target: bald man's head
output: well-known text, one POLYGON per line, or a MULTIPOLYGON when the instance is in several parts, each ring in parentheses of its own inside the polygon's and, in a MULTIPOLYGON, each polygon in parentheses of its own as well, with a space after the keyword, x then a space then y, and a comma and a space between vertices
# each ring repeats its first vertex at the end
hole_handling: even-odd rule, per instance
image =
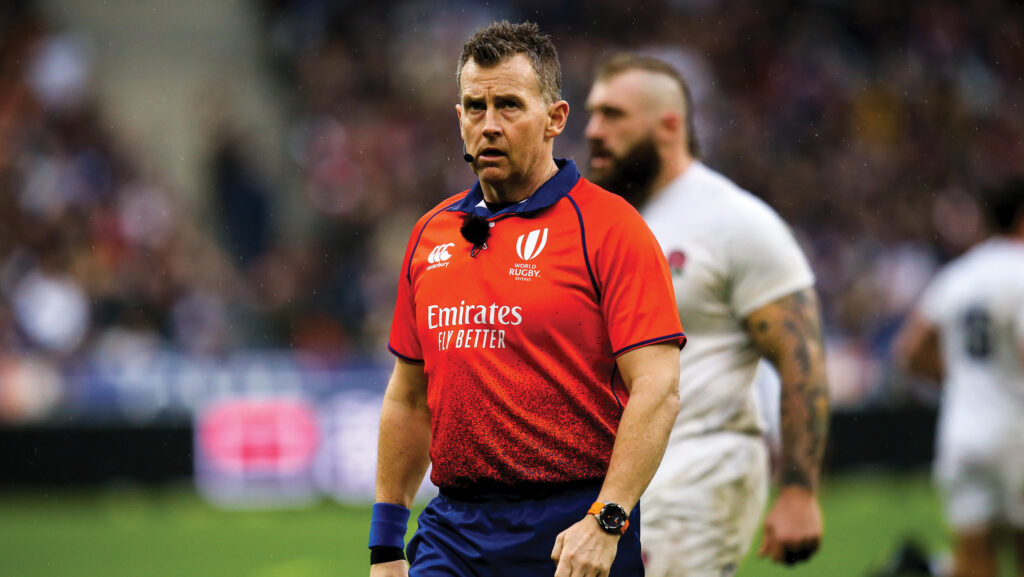
POLYGON ((621 53, 613 56, 601 64, 597 71, 595 79, 596 83, 606 82, 621 75, 630 75, 631 84, 636 86, 639 97, 645 99, 643 103, 646 110, 654 116, 659 116, 665 112, 672 111, 678 112, 684 120, 687 153, 694 158, 699 158, 700 152, 694 125, 692 95, 688 83, 674 67, 657 58, 628 53, 621 53))
POLYGON ((626 198, 640 207, 658 190, 679 175, 693 159, 698 150, 690 110, 690 94, 687 85, 674 69, 660 60, 632 55, 619 55, 601 65, 587 99, 586 107, 590 115, 585 131, 590 151, 587 177, 595 183, 626 198))

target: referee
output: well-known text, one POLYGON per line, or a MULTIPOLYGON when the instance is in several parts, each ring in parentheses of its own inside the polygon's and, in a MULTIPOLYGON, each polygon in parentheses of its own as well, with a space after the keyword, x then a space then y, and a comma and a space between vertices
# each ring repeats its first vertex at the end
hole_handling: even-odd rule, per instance
POLYGON ((679 349, 685 343, 662 250, 637 212, 626 201, 583 179, 572 161, 553 158, 553 141, 565 128, 570 106, 560 97, 561 72, 554 45, 534 24, 500 22, 482 29, 465 44, 458 64, 459 102, 456 106, 466 157, 478 179, 473 187, 442 202, 419 220, 410 236, 400 276, 389 348, 397 358, 381 412, 376 498, 370 532, 371 576, 605 577, 642 575, 637 502, 660 462, 678 406, 679 349), (406 548, 404 540, 411 504, 429 464, 440 493, 419 516, 417 532, 406 548))

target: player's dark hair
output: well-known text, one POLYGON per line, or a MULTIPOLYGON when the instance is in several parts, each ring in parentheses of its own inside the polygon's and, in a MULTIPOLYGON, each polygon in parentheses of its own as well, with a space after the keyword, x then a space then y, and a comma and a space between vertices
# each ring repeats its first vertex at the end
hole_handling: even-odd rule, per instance
POLYGON ((1003 234, 1011 232, 1024 218, 1024 177, 1016 176, 1005 181, 1001 184, 982 191, 981 199, 991 225, 997 233, 1003 234))
POLYGON ((625 72, 633 70, 639 70, 667 76, 680 87, 684 102, 684 118, 687 134, 687 151, 694 158, 700 158, 700 148, 695 128, 692 93, 688 83, 678 70, 667 62, 654 57, 630 53, 617 53, 602 62, 599 66, 595 76, 598 81, 606 80, 625 72))
POLYGON ((561 100, 561 71, 557 51, 549 35, 541 33, 537 24, 532 22, 512 24, 507 21, 495 22, 480 30, 465 43, 459 59, 456 74, 461 99, 461 76, 464 65, 471 59, 479 66, 485 68, 496 66, 507 59, 522 54, 528 57, 537 77, 541 95, 548 104, 561 100))

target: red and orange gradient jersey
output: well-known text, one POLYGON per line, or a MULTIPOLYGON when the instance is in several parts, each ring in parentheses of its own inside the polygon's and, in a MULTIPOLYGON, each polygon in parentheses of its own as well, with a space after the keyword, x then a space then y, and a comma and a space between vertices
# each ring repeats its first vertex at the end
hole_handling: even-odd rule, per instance
POLYGON ((637 212, 625 200, 581 178, 573 161, 558 161, 561 170, 526 200, 493 214, 484 204, 480 185, 445 201, 423 216, 413 230, 403 265, 388 349, 405 361, 423 364, 428 380, 428 402, 432 417, 431 480, 441 488, 465 488, 568 482, 604 478, 619 421, 628 394, 616 369, 616 356, 638 347, 665 342, 685 344, 666 263, 660 247, 637 212), (459 231, 466 213, 487 217, 491 227, 486 247, 475 252, 459 231))

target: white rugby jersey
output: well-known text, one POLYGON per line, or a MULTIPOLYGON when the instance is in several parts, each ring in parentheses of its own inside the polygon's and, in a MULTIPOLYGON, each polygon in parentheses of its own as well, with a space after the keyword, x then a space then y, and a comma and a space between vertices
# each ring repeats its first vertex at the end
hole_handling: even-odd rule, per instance
POLYGON ((1021 344, 1024 340, 1024 242, 995 236, 975 247, 940 271, 923 295, 919 307, 920 313, 935 326, 939 333, 945 372, 938 436, 940 449, 953 449, 992 454, 1004 449, 1024 450, 1024 361, 1021 357, 1021 344))
POLYGON ((679 313, 690 342, 681 354, 680 392, 682 405, 669 443, 712 432, 727 431, 761 434, 766 426, 758 410, 753 383, 760 356, 742 322, 749 314, 772 301, 814 285, 814 276, 788 225, 766 204, 721 175, 696 161, 640 211, 665 252, 672 274, 679 313))

